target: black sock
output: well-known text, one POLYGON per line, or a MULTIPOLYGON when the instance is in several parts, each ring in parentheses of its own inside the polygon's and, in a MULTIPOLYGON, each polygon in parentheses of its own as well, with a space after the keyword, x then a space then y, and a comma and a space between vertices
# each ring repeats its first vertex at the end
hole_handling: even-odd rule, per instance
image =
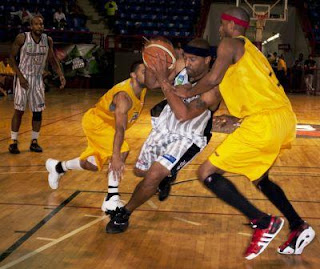
POLYGON ((62 174, 60 173, 64 173, 67 171, 64 171, 62 167, 62 163, 60 162, 59 161, 55 168, 57 173, 62 174))
POLYGON ((270 220, 268 215, 262 212, 249 202, 237 189, 231 181, 219 174, 215 173, 205 179, 204 183, 211 191, 217 195, 217 197, 221 199, 244 214, 251 221, 259 227, 260 229, 267 228, 270 220))
POLYGON ((262 180, 258 183, 258 187, 262 192, 278 209, 287 219, 289 222, 290 229, 293 230, 305 222, 301 219, 301 218, 297 213, 287 198, 285 194, 281 188, 276 184, 268 179, 268 174, 265 174, 262 180))

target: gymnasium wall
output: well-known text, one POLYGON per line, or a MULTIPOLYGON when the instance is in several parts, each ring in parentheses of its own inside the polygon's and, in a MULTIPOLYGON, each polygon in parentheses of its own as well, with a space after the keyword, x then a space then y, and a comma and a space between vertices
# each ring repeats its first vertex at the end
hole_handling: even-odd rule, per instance
MULTIPOLYGON (((308 44, 301 27, 295 8, 290 6, 288 12, 288 22, 279 22, 267 21, 263 37, 264 40, 271 36, 275 33, 280 33, 280 38, 272 42, 268 43, 265 47, 263 51, 265 54, 269 52, 278 52, 278 44, 288 43, 291 47, 291 51, 284 53, 286 61, 287 59, 288 67, 292 65, 300 52, 304 53, 304 55, 308 55, 310 51, 308 44)), ((221 13, 227 9, 231 5, 221 4, 211 4, 210 10, 206 26, 204 33, 204 38, 208 39, 211 45, 216 46, 220 43, 218 30, 220 25, 220 17, 221 13)), ((254 40, 255 32, 254 28, 248 28, 247 35, 250 40, 254 40)), ((279 51, 280 55, 284 51, 279 51)))

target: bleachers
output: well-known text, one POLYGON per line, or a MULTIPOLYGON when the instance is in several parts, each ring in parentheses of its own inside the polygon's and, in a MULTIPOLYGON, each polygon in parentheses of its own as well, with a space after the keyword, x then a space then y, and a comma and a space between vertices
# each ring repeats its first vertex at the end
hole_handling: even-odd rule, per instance
MULTIPOLYGON (((58 9, 60 7, 64 8, 64 0, 2 0, 0 3, 0 12, 1 22, 0 20, 1 25, 13 26, 17 26, 15 21, 9 12, 15 12, 20 10, 22 6, 26 8, 32 14, 37 7, 41 14, 45 19, 45 25, 48 29, 53 27, 53 15, 58 9)), ((89 31, 85 26, 85 21, 83 18, 69 14, 64 11, 66 15, 67 19, 67 29, 71 30, 82 31, 89 31)), ((74 4, 74 1, 69 1, 70 5, 74 4)))
POLYGON ((313 44, 314 53, 316 54, 320 54, 320 23, 319 19, 320 13, 320 2, 315 0, 307 0, 304 7, 307 11, 307 13, 309 20, 311 24, 311 28, 310 30, 311 32, 308 37, 310 39, 315 39, 311 41, 315 44, 313 44))
MULTIPOLYGON (((186 37, 193 36, 195 32, 195 24, 197 21, 199 16, 201 1, 199 0, 122 0, 118 0, 117 3, 118 7, 118 11, 115 23, 115 33, 125 35, 147 35, 145 36, 153 35, 176 36, 186 37)), ((104 9, 104 5, 105 1, 99 0, 97 6, 100 11, 104 9)))

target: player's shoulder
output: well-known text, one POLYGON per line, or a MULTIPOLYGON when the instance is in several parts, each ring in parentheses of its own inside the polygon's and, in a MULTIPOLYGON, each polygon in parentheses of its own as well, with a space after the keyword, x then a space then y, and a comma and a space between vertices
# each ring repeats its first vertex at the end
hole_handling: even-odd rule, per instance
POLYGON ((19 33, 16 37, 15 42, 19 44, 23 44, 25 41, 26 37, 26 33, 24 31, 23 33, 19 33))

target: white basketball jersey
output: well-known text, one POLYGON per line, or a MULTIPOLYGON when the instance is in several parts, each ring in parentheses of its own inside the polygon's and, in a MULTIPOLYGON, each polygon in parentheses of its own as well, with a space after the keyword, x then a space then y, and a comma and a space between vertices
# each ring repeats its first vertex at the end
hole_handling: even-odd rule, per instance
MULTIPOLYGON (((201 148, 206 144, 206 139, 205 137, 210 135, 212 124, 212 112, 208 109, 200 115, 193 119, 182 122, 177 119, 171 109, 168 103, 159 116, 157 126, 160 130, 165 131, 165 129, 172 133, 176 133, 183 136, 187 137, 193 140, 195 144, 201 148), (162 127, 166 126, 166 128, 162 127)), ((174 85, 183 85, 189 83, 188 76, 186 69, 184 68, 176 77, 174 81, 174 85)), ((201 96, 199 95, 193 97, 184 99, 184 103, 189 103, 201 96)))
POLYGON ((25 37, 26 35, 25 41, 23 45, 20 50, 19 61, 19 68, 23 75, 42 75, 45 67, 49 48, 48 40, 48 36, 46 34, 42 34, 39 42, 37 44, 34 40, 30 32, 25 32, 25 37))

